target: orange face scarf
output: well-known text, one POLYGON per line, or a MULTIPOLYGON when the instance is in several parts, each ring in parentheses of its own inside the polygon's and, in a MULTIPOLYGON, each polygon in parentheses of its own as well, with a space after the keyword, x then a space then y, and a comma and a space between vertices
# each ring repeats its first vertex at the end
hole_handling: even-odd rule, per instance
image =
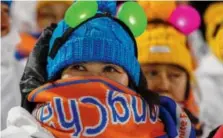
POLYGON ((31 102, 40 103, 34 111, 33 114, 40 123, 45 128, 58 138, 65 138, 78 137, 85 138, 89 137, 106 138, 128 137, 129 138, 156 138, 165 135, 163 123, 159 119, 159 107, 155 105, 153 110, 149 108, 146 102, 135 92, 113 81, 104 78, 86 77, 88 78, 77 77, 70 79, 56 81, 54 84, 50 83, 45 85, 35 90, 29 94, 28 99, 31 102))

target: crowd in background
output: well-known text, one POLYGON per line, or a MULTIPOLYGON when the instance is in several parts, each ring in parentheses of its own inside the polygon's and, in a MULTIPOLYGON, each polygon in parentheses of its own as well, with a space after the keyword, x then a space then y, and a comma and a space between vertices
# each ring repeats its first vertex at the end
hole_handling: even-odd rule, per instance
MULTIPOLYGON (((137 1, 143 8, 147 16, 147 27, 142 35, 136 37, 136 41, 138 48, 138 59, 147 80, 148 85, 148 89, 156 92, 160 95, 169 97, 178 103, 186 113, 195 128, 197 137, 207 137, 211 131, 223 124, 223 99, 223 27, 223 2, 206 2, 198 1, 194 2, 180 1, 159 1, 155 2, 149 1, 137 1), (174 18, 173 15, 181 17, 180 9, 181 7, 190 9, 192 5, 198 12, 192 12, 194 15, 181 15, 188 20, 188 26, 195 26, 193 29, 189 28, 188 32, 175 24, 170 18, 174 18), (198 22, 197 28, 195 22, 198 22), (196 13, 198 17, 194 17, 196 13)), ((1 130, 5 129, 8 111, 15 106, 22 105, 19 84, 29 55, 33 49, 44 28, 48 27, 52 23, 58 23, 64 16, 67 9, 72 3, 71 1, 1 1, 1 130)), ((117 7, 125 2, 119 1, 117 7)))

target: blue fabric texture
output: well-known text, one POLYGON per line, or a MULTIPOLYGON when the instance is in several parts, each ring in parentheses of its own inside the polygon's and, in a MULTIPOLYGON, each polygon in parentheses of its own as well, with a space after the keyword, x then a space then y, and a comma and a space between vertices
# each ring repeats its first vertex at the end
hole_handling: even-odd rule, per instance
MULTIPOLYGON (((47 58, 48 63, 47 68, 48 76, 48 80, 55 76, 58 72, 67 67, 75 63, 86 62, 102 62, 115 64, 121 66, 128 74, 133 81, 138 85, 139 81, 140 73, 140 66, 138 61, 135 55, 134 43, 128 32, 125 31, 121 25, 112 19, 108 17, 99 17, 90 20, 83 24, 73 31, 71 35, 58 51, 54 59, 50 57, 47 58)), ((55 39, 63 35, 63 34, 68 27, 64 21, 61 21, 58 25, 54 32, 50 41, 50 49, 51 51, 55 39)))
POLYGON ((189 119, 181 108, 171 99, 167 97, 163 96, 161 96, 160 99, 160 114, 159 114, 162 121, 165 125, 165 129, 169 138, 174 138, 178 137, 187 138, 196 138, 195 130, 192 125, 189 119))
POLYGON ((19 61, 20 60, 21 60, 26 57, 26 56, 17 50, 16 50, 14 54, 15 59, 19 61))
POLYGON ((97 1, 98 5, 98 12, 102 12, 103 13, 104 12, 109 13, 113 16, 117 15, 116 14, 116 10, 117 6, 116 1, 103 1, 99 0, 97 1))

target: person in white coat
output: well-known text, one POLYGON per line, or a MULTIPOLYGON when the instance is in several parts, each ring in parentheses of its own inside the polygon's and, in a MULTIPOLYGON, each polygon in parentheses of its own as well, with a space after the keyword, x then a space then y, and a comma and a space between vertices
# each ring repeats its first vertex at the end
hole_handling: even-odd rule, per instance
POLYGON ((196 71, 196 75, 201 92, 201 104, 200 102, 201 118, 204 122, 205 121, 206 126, 204 131, 205 133, 203 137, 207 137, 208 133, 220 125, 223 124, 223 117, 222 119, 223 111, 223 107, 222 109, 223 101, 222 99, 223 95, 223 23, 221 19, 222 19, 223 15, 222 16, 223 8, 223 2, 218 2, 210 5, 206 11, 204 16, 206 25, 207 27, 206 31, 206 35, 208 42, 208 44, 210 49, 209 53, 205 56, 203 57, 197 70, 196 71))
POLYGON ((223 123, 223 119, 222 117, 223 113, 223 109, 222 107, 223 103, 222 99, 223 93, 223 65, 217 58, 217 57, 210 52, 207 56, 203 58, 200 65, 196 71, 196 73, 197 81, 201 91, 201 101, 200 106, 201 120, 205 121, 205 125, 204 132, 204 137, 212 130, 223 123))
POLYGON ((21 76, 21 71, 22 71, 24 67, 20 66, 16 61, 14 57, 14 53, 16 45, 19 43, 20 39, 18 32, 16 30, 10 23, 9 9, 11 4, 11 1, 1 1, 1 129, 4 129, 6 126, 6 120, 8 111, 13 107, 16 106, 20 105, 21 98, 19 90, 19 80, 21 76))

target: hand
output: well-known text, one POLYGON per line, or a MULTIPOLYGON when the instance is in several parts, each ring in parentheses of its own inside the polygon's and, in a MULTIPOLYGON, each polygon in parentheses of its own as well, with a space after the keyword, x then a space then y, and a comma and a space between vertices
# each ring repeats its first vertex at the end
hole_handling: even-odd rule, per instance
POLYGON ((48 52, 49 48, 49 42, 54 30, 57 26, 56 24, 51 24, 51 26, 50 26, 45 29, 44 30, 38 40, 33 50, 29 56, 28 60, 26 64, 25 69, 20 82, 20 89, 22 96, 22 106, 30 112, 32 111, 35 106, 34 103, 32 103, 28 102, 27 97, 28 94, 33 90, 38 87, 42 85, 46 82, 47 78, 47 74, 46 69, 48 52))
POLYGON ((41 126, 41 124, 27 111, 25 109, 18 106, 16 107, 14 107, 9 111, 7 121, 7 128, 2 131, 1 133, 1 137, 4 138, 10 138, 14 137, 21 138, 54 138, 54 137, 51 133, 41 126))

